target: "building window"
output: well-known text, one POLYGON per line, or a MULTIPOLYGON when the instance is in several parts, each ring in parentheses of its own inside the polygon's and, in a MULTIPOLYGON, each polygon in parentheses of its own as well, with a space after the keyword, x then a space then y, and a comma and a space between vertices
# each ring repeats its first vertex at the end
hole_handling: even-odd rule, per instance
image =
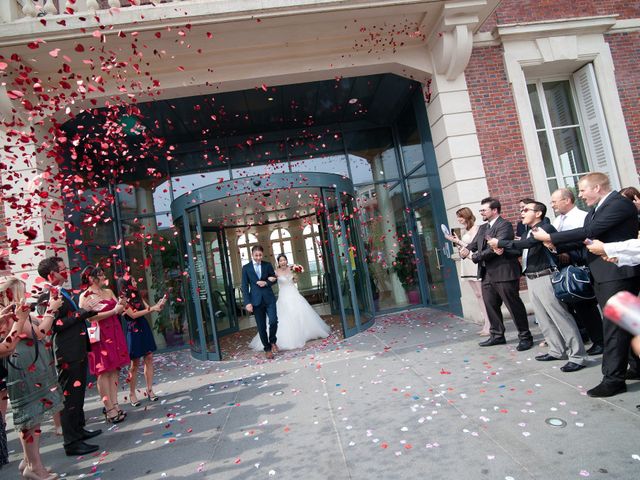
POLYGON ((600 171, 609 175, 614 185, 616 183, 613 166, 613 155, 600 101, 592 65, 588 64, 570 77, 565 79, 552 81, 538 80, 529 83, 527 87, 548 188, 550 193, 559 188, 571 188, 575 191, 580 177, 591 171, 600 171))
POLYGON ((306 256, 308 264, 308 270, 310 277, 312 286, 315 287, 319 284, 319 276, 321 272, 320 267, 322 258, 321 241, 319 233, 319 228, 317 223, 305 225, 303 232, 303 237, 305 245, 306 256))
POLYGON ((248 263, 251 259, 251 248, 255 245, 259 245, 258 239, 255 234, 246 233, 239 236, 237 240, 237 244, 239 253, 241 260, 241 265, 248 263))
POLYGON ((275 259, 281 254, 286 255, 289 263, 294 263, 292 246, 291 239, 291 235, 287 229, 283 228, 278 228, 271 232, 270 238, 272 245, 272 249, 275 259))

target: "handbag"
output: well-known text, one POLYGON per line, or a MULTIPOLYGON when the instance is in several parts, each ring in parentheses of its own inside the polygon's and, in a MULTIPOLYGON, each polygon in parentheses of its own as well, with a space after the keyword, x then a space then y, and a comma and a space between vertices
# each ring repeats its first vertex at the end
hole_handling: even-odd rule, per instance
POLYGON ((87 329, 90 344, 96 343, 100 342, 100 328, 98 323, 96 322, 92 322, 90 326, 87 329))
POLYGON ((584 266, 569 265, 562 268, 558 267, 549 251, 545 249, 549 258, 553 271, 551 274, 551 282, 556 298, 567 304, 574 304, 586 300, 595 299, 595 294, 591 280, 590 271, 588 267, 584 266))

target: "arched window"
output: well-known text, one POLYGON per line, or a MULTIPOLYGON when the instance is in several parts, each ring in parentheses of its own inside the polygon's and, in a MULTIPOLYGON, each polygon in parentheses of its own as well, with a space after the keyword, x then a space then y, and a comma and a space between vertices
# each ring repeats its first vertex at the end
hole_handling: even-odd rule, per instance
POLYGON ((290 264, 294 263, 292 246, 291 239, 291 235, 287 229, 283 228, 278 228, 271 232, 270 239, 272 243, 272 248, 275 259, 279 254, 284 253, 287 257, 290 264))
POLYGON ((322 266, 322 252, 319 233, 319 228, 317 223, 305 225, 303 232, 303 237, 311 282, 314 287, 318 285, 318 279, 322 266))
POLYGON ((241 260, 241 264, 243 265, 251 260, 251 249, 254 245, 258 245, 258 238, 254 234, 250 233, 244 233, 239 236, 237 240, 237 244, 239 253, 241 260))

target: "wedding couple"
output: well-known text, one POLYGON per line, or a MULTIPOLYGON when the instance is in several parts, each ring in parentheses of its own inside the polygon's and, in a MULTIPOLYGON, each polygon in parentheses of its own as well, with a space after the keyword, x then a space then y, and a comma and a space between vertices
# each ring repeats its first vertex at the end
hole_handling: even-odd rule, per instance
POLYGON ((255 315, 258 332, 250 344, 250 348, 257 350, 263 349, 267 358, 272 359, 279 349, 287 350, 301 348, 308 340, 327 337, 331 329, 321 318, 299 292, 294 281, 294 275, 285 255, 281 254, 277 257, 278 267, 275 271, 269 262, 263 261, 264 251, 262 246, 256 245, 251 248, 252 261, 242 267, 242 290, 246 311, 255 315), (271 287, 277 283, 279 288, 279 293, 277 301, 271 287))

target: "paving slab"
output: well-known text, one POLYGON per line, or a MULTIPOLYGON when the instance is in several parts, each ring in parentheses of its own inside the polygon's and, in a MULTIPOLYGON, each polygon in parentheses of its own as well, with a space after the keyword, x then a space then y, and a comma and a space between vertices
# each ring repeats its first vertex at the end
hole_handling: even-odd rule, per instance
MULTIPOLYGON (((435 309, 418 309, 381 317, 370 330, 345 340, 335 339, 281 355, 269 362, 257 354, 235 355, 233 361, 205 362, 194 360, 187 350, 156 355, 156 391, 162 399, 154 403, 144 400, 138 409, 123 403, 129 415, 124 423, 109 427, 101 418, 99 400, 94 389, 89 391, 86 407, 90 428, 104 428, 104 433, 95 439, 102 451, 84 458, 65 457, 59 438, 52 435, 50 421, 43 426, 42 451, 45 462, 66 478, 141 479, 215 478, 220 479, 495 479, 499 480, 596 478, 609 479, 640 479, 640 409, 640 382, 628 382, 628 392, 609 399, 590 399, 585 392, 600 381, 600 357, 592 357, 588 368, 567 375, 558 369, 564 362, 537 362, 534 358, 539 351, 540 332, 534 326, 537 347, 527 352, 516 352, 517 337, 508 324, 508 345, 479 348, 478 325, 435 309)), ((0 478, 16 478, 19 445, 9 417, 10 464, 0 471, 0 478)))

